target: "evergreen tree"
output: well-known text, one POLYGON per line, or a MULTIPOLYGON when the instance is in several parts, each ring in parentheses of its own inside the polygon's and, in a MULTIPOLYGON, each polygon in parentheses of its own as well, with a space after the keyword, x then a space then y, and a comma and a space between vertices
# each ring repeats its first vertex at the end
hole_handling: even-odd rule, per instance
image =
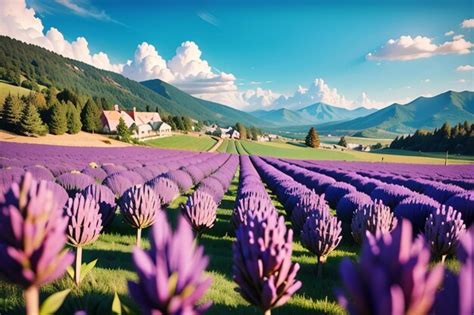
POLYGON ((66 88, 64 90, 57 94, 57 96, 56 96, 58 100, 65 103, 70 102, 77 106, 79 103, 79 99, 77 95, 72 91, 66 88))
POLYGON ((257 141, 258 139, 258 131, 256 127, 254 126, 253 125, 250 129, 250 134, 251 138, 253 141, 257 141))
POLYGON ((68 129, 66 113, 66 106, 57 101, 52 104, 50 111, 49 129, 50 133, 57 135, 61 135, 65 133, 68 129))
POLYGON ((174 123, 176 127, 176 129, 181 130, 185 130, 184 122, 183 121, 180 116, 174 116, 173 115, 172 120, 174 123))
POLYGON ((19 129, 21 133, 28 136, 32 136, 45 135, 47 132, 47 128, 44 124, 36 108, 31 101, 25 105, 19 125, 19 129))
POLYGON ((345 136, 342 136, 339 141, 338 144, 340 146, 347 147, 347 142, 345 136))
POLYGON ((67 119, 67 132, 70 134, 75 134, 79 133, 82 127, 79 110, 75 107, 73 103, 69 102, 67 104, 67 111, 66 115, 67 119))
POLYGON ((81 113, 81 118, 82 126, 85 131, 91 132, 93 133, 99 130, 101 125, 100 118, 100 111, 95 102, 91 99, 89 99, 85 105, 81 113))
POLYGON ((311 127, 306 137, 305 142, 306 145, 313 148, 318 148, 320 145, 320 141, 319 136, 317 132, 314 127, 311 127))
POLYGON ((182 117, 183 122, 184 130, 189 131, 193 130, 192 129, 193 124, 192 121, 189 117, 185 116, 182 117))
POLYGON ((14 131, 18 131, 18 128, 21 117, 22 116, 23 104, 20 98, 9 94, 5 99, 2 112, 2 124, 7 130, 14 131))
POLYGON ((235 126, 235 128, 240 134, 240 139, 247 139, 247 131, 244 125, 238 122, 237 122, 235 126))
POLYGON ((117 126, 117 133, 119 140, 126 141, 124 142, 128 142, 130 141, 131 133, 125 122, 122 117, 120 117, 119 122, 117 126))
POLYGON ((150 109, 150 105, 147 104, 146 107, 146 112, 150 112, 151 110, 150 109))

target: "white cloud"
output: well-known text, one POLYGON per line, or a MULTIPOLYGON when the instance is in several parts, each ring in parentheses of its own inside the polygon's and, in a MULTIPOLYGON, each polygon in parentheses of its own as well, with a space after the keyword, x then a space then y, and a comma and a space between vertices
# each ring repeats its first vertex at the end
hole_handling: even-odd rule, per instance
POLYGON ((456 71, 463 72, 474 71, 474 66, 470 65, 461 65, 456 68, 456 71))
POLYGON ((459 79, 458 82, 460 83, 464 83, 462 84, 466 83, 466 80, 464 79, 459 79))
POLYGON ((461 35, 457 35, 453 36, 453 40, 456 40, 454 41, 464 38, 464 35, 460 34, 461 35))
POLYGON ((272 90, 266 90, 259 87, 254 90, 248 90, 242 94, 244 100, 248 105, 246 106, 250 107, 250 110, 253 110, 261 108, 266 108, 270 107, 273 103, 281 94, 273 92, 272 90))
POLYGON ((314 80, 312 84, 307 88, 300 86, 298 88, 293 95, 289 96, 282 95, 274 102, 273 107, 278 107, 276 108, 284 107, 292 109, 296 109, 319 102, 320 102, 340 107, 349 108, 354 107, 354 102, 346 99, 345 96, 339 94, 336 88, 330 88, 323 79, 319 78, 314 80))
POLYGON ((219 20, 215 16, 208 12, 204 11, 199 11, 198 13, 197 11, 197 16, 202 20, 212 25, 217 27, 219 24, 219 20))
POLYGON ((433 43, 432 39, 427 37, 421 36, 412 37, 410 36, 401 36, 400 38, 387 41, 386 45, 382 47, 376 52, 370 53, 366 56, 368 60, 400 60, 404 61, 431 57, 435 55, 456 54, 467 54, 474 45, 471 42, 467 41, 463 38, 459 38, 448 41, 440 45, 433 43))
POLYGON ((101 52, 92 55, 89 49, 87 40, 83 37, 79 37, 75 40, 71 42, 67 41, 59 30, 52 27, 44 34, 44 27, 41 20, 35 16, 35 12, 33 8, 28 8, 24 0, 9 0, 1 3, 0 10, 0 34, 8 36, 28 43, 37 45, 49 50, 70 58, 85 62, 102 69, 118 72, 122 70, 123 64, 112 64, 106 54, 101 52))
POLYGON ((363 92, 360 97, 359 97, 355 103, 356 107, 376 108, 381 108, 386 104, 383 102, 376 101, 369 98, 366 92, 363 92))
POLYGON ((54 0, 59 4, 60 4, 69 9, 75 14, 80 16, 93 18, 99 20, 117 22, 111 18, 104 10, 100 11, 96 9, 88 3, 84 3, 81 7, 81 1, 61 0, 54 0))
POLYGON ((455 34, 455 32, 451 30, 451 31, 446 32, 444 35, 447 36, 451 36, 455 34))
POLYGON ((463 21, 461 25, 462 28, 474 28, 474 19, 467 19, 463 21))

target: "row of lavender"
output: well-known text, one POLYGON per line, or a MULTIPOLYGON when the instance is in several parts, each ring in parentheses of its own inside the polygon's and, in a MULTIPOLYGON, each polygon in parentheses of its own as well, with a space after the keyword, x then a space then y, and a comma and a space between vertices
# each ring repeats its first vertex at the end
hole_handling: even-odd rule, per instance
MULTIPOLYGON (((17 157, 2 157, 1 179, 4 193, 0 195, 0 224, 2 231, 0 238, 0 248, 5 257, 0 267, 0 273, 7 279, 24 287, 27 312, 33 314, 37 313, 39 287, 61 276, 74 257, 64 249, 64 242, 75 248, 75 268, 68 272, 78 286, 95 262, 82 265, 82 248, 96 241, 103 230, 111 221, 118 207, 125 222, 137 230, 137 243, 139 252, 142 229, 157 223, 163 229, 169 229, 166 217, 160 210, 180 194, 186 192, 193 186, 198 187, 182 207, 183 216, 189 224, 185 224, 178 234, 189 234, 192 227, 198 235, 206 228, 211 228, 216 219, 217 207, 230 184, 238 165, 238 157, 224 154, 193 154, 175 151, 165 151, 165 157, 133 160, 133 155, 128 156, 129 169, 118 164, 109 164, 104 156, 98 156, 103 163, 100 167, 96 162, 67 163, 71 148, 63 148, 58 152, 49 146, 43 152, 31 151, 29 157, 18 154, 18 150, 1 151, 17 157), (45 165, 62 162, 62 172, 56 178, 45 165), (97 175, 92 179, 84 173, 96 170, 95 175, 105 172, 107 176, 102 179, 97 175), (43 160, 35 157, 35 166, 28 165, 35 154, 43 156, 43 160), (84 163, 89 164, 81 173, 75 170, 84 163), (27 232, 33 226, 33 232, 27 232), (13 161, 16 166, 10 166, 13 161)), ((171 292, 162 302, 161 307, 168 313, 170 307, 193 308, 200 295, 183 296, 183 305, 170 305, 170 299, 176 299, 171 292)), ((200 260, 202 264, 200 268, 204 270, 206 264, 201 250, 187 261, 200 260)), ((199 280, 200 272, 195 277, 191 271, 188 275, 193 286, 199 280)), ((144 268, 143 257, 134 261, 138 271, 144 268)), ((183 277, 183 263, 175 261, 175 266, 183 277)), ((137 294, 137 284, 131 283, 131 295, 137 294)), ((177 286, 175 295, 179 296, 186 287, 177 286)), ((175 243, 180 249, 187 244, 175 243)), ((118 153, 131 154, 124 149, 118 153)), ((165 270, 172 277, 173 270, 165 270)), ((152 252, 159 244, 153 243, 152 252)), ((146 152, 162 153, 158 150, 146 152)), ((193 246, 191 241, 186 247, 193 246)))
MULTIPOLYGON (((428 217, 424 237, 419 237, 413 240, 411 224, 406 220, 397 221, 388 207, 379 202, 368 203, 355 210, 352 228, 352 233, 355 239, 363 243, 361 255, 356 265, 346 257, 339 268, 344 288, 337 291, 339 302, 350 314, 471 314, 474 310, 474 301, 471 294, 473 286, 474 250, 474 227, 467 232, 463 223, 459 216, 453 215, 453 210, 445 211, 445 207, 428 217), (460 275, 456 275, 444 269, 441 263, 430 269, 430 251, 437 253, 449 253, 457 249, 461 267, 460 275)), ((320 195, 268 163, 271 159, 251 157, 260 175, 284 206, 288 216, 291 217, 293 227, 296 231, 301 228, 300 237, 302 245, 317 256, 317 265, 320 266, 330 252, 337 247, 341 239, 341 222, 329 213, 324 194, 320 195)), ((265 265, 267 254, 252 258, 258 261, 257 265, 265 265)), ((254 239, 246 245, 258 244, 261 246, 271 242, 263 242, 259 239, 254 239)), ((268 229, 260 235, 273 235, 268 229)), ((272 295, 256 296, 263 300, 272 295)), ((300 174, 307 182, 312 182, 300 174)))
MULTIPOLYGON (((397 217, 409 219, 417 231, 422 231, 428 216, 442 205, 449 206, 461 213, 463 219, 468 227, 474 220, 474 191, 465 189, 451 184, 446 184, 430 180, 398 175, 398 176, 381 175, 378 171, 373 177, 366 173, 357 173, 348 168, 352 163, 340 163, 338 168, 320 165, 313 161, 280 160, 268 158, 267 162, 288 174, 318 194, 323 194, 330 207, 337 210, 338 217, 343 221, 350 222, 354 211, 359 207, 377 200, 381 201, 393 211, 397 217), (345 166, 346 170, 341 170, 341 166, 345 166)), ((467 172, 473 167, 469 166, 462 166, 455 169, 457 174, 460 170, 467 172)), ((372 167, 380 166, 372 163, 372 167)))

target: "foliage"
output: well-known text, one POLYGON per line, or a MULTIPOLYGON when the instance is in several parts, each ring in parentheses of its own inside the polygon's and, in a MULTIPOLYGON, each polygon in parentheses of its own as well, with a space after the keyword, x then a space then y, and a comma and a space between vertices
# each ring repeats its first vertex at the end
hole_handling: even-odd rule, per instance
POLYGON ((28 136, 45 135, 47 132, 47 128, 44 124, 36 108, 33 103, 29 102, 24 107, 23 113, 19 123, 19 131, 23 134, 28 136))
POLYGON ((319 135, 314 127, 311 127, 305 139, 305 144, 309 147, 314 148, 318 148, 320 145, 319 135))
POLYGON ((67 109, 65 105, 60 103, 56 100, 52 105, 50 109, 50 113, 49 128, 50 133, 57 135, 61 135, 65 133, 68 129, 68 124, 67 117, 66 113, 67 109))
POLYGON ((93 99, 89 99, 86 103, 81 113, 81 118, 82 126, 84 130, 90 132, 94 132, 99 131, 101 125, 100 118, 100 111, 93 99))
POLYGON ((125 123, 125 122, 122 117, 120 117, 119 122, 117 126, 117 135, 119 139, 120 140, 126 142, 130 142, 131 134, 131 132, 125 123))
POLYGON ((340 146, 347 147, 347 142, 345 136, 342 136, 339 141, 338 144, 340 146))
POLYGON ((444 152, 466 154, 474 154, 474 124, 464 121, 464 123, 459 123, 452 127, 446 122, 440 128, 433 131, 418 130, 412 135, 397 137, 390 145, 390 149, 401 149, 413 151, 444 152))
POLYGON ((73 103, 69 102, 66 104, 67 108, 66 116, 67 120, 67 132, 70 134, 76 134, 81 131, 82 126, 80 114, 79 110, 74 105, 73 103))
POLYGON ((23 107, 20 97, 8 95, 4 102, 2 113, 2 125, 6 127, 7 130, 14 131, 18 131, 18 125, 20 121, 22 115, 23 107))

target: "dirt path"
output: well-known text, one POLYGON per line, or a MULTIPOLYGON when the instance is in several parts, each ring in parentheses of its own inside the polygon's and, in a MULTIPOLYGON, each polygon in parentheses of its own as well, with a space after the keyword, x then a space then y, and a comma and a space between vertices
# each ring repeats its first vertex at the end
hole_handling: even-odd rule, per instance
POLYGON ((65 146, 73 146, 96 147, 126 147, 131 145, 123 142, 108 138, 107 136, 99 134, 94 134, 83 132, 73 135, 68 134, 60 135, 53 135, 49 134, 41 137, 27 137, 3 131, 0 131, 0 141, 36 144, 58 145, 65 146))
POLYGON ((214 146, 209 149, 208 152, 216 152, 216 150, 220 147, 223 142, 223 139, 222 138, 218 138, 218 140, 216 144, 214 144, 214 146))

